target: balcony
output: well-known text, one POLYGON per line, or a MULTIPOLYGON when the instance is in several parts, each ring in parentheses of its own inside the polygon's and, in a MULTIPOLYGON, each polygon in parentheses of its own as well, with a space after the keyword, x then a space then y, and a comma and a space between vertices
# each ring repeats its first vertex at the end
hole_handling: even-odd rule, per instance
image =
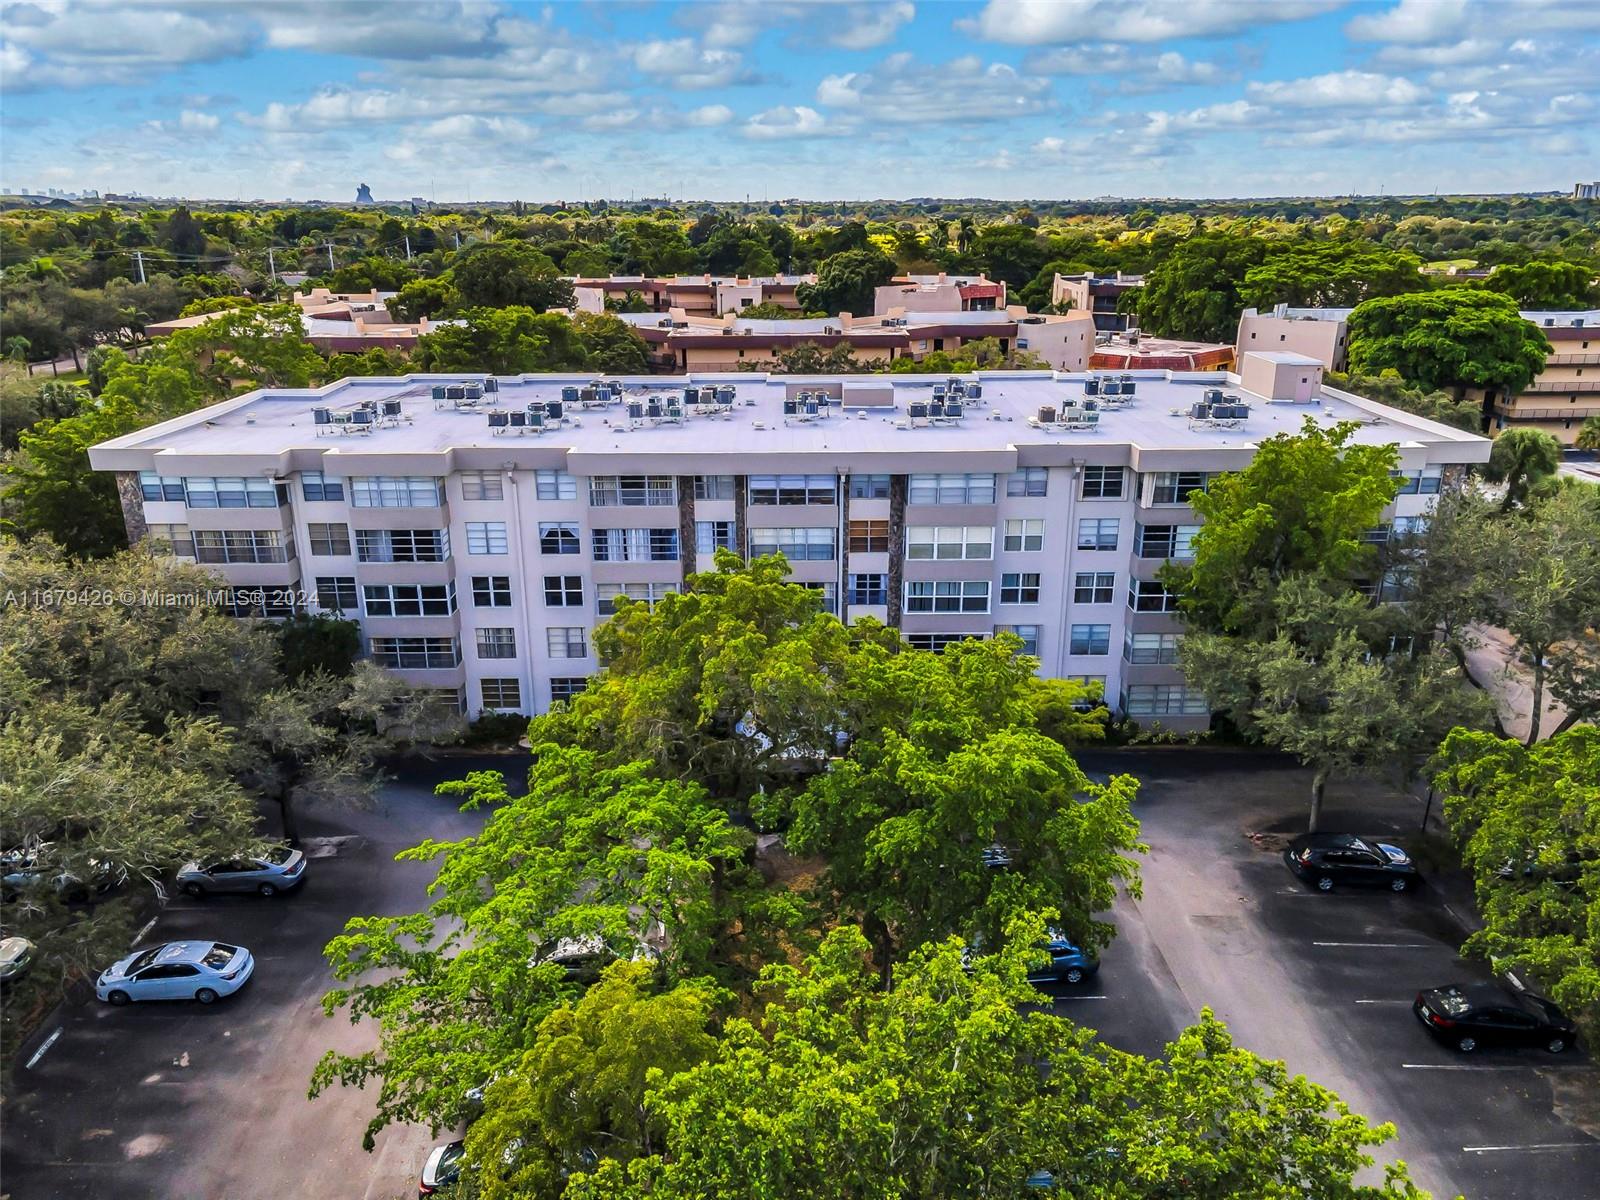
POLYGON ((1524 388, 1521 395, 1533 393, 1549 393, 1600 392, 1600 376, 1591 379, 1564 381, 1555 381, 1535 380, 1524 388))

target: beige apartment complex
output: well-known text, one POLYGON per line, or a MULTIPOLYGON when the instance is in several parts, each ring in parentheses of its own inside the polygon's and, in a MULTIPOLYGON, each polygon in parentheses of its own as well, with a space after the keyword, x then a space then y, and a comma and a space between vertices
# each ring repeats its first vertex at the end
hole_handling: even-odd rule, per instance
POLYGON ((360 621, 365 654, 418 688, 432 689, 466 711, 538 712, 580 690, 598 668, 591 633, 624 600, 651 605, 681 588, 688 573, 709 569, 719 546, 752 556, 782 551, 798 581, 845 621, 870 616, 898 627, 914 645, 935 649, 964 638, 1015 632, 1044 675, 1097 681, 1113 708, 1144 724, 1191 730, 1209 724, 1209 703, 1175 666, 1183 626, 1158 574, 1165 561, 1186 557, 1199 520, 1188 500, 1216 474, 1247 465, 1261 440, 1315 422, 1358 421, 1361 441, 1398 445, 1401 491, 1373 540, 1418 524, 1447 474, 1488 457, 1488 441, 1322 387, 1317 363, 1296 354, 1247 355, 1242 375, 1207 372, 1001 372, 957 378, 906 375, 791 377, 730 373, 606 380, 558 376, 357 378, 310 390, 263 389, 91 448, 93 467, 116 475, 131 539, 213 568, 226 586, 219 599, 240 616, 279 617, 301 610, 338 612, 360 621))

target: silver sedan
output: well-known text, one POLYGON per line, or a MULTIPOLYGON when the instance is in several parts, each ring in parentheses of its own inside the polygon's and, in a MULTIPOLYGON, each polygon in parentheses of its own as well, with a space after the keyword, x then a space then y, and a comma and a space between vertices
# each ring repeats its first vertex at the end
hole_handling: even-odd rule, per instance
POLYGON ((177 873, 177 883, 184 892, 197 897, 211 893, 248 892, 269 896, 291 890, 303 882, 306 860, 302 851, 279 846, 259 856, 242 856, 236 859, 208 864, 192 863, 186 865, 177 873))

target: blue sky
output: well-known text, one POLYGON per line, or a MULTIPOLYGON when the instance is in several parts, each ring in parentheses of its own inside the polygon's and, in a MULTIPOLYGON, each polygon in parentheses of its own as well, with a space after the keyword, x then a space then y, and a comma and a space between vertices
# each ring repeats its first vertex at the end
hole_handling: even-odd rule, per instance
POLYGON ((1600 174, 1600 0, 989 0, 977 2, 726 0, 541 5, 460 0, 141 0, 0 0, 0 187, 126 190, 193 197, 350 200, 362 181, 380 198, 553 200, 647 195, 714 199, 910 197, 1085 198, 1103 195, 1213 197, 1371 192, 1563 190, 1600 174))

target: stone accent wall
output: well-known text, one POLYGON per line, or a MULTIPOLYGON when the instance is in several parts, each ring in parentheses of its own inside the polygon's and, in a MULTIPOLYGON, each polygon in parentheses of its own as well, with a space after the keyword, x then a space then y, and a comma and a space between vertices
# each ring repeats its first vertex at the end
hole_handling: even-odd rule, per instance
POLYGON ((115 482, 122 511, 129 545, 134 546, 148 535, 148 528, 144 513, 142 491, 138 473, 125 471, 115 473, 115 482))
POLYGON ((903 588, 903 568, 905 529, 905 511, 908 495, 908 476, 904 474, 893 474, 890 483, 889 548, 887 590, 887 624, 898 629, 902 618, 903 588))
POLYGON ((676 480, 679 523, 680 560, 684 582, 696 569, 696 556, 694 476, 678 476, 676 480))

